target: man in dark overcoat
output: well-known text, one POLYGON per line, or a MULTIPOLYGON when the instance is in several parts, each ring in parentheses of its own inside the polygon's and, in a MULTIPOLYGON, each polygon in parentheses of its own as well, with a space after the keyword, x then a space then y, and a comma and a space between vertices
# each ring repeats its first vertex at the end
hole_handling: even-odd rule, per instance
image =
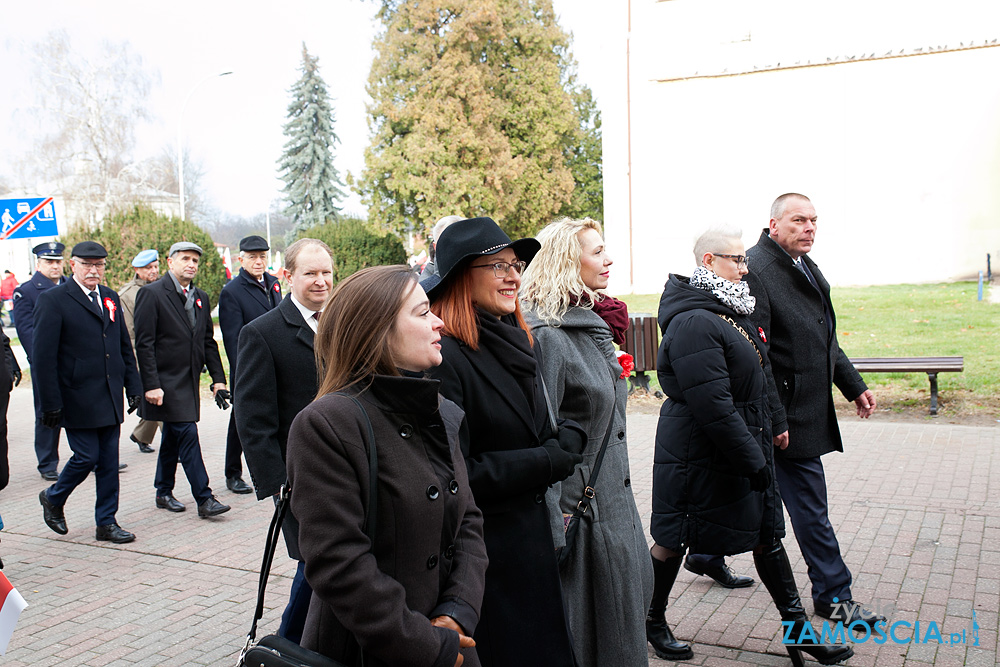
POLYGON ((769 378, 769 397, 776 450, 775 465, 779 492, 791 519, 795 536, 809 569, 815 613, 829 619, 842 609, 851 609, 850 618, 838 617, 847 626, 856 619, 873 625, 880 617, 852 602, 851 576, 828 516, 827 487, 821 456, 843 448, 831 390, 834 384, 848 400, 855 402, 858 416, 867 418, 875 411, 876 399, 838 344, 834 309, 830 297, 830 287, 816 263, 807 256, 814 243, 818 216, 809 198, 792 192, 778 198, 772 206, 769 227, 764 229, 756 245, 747 251, 750 272, 745 278, 757 303, 751 319, 766 341, 773 377, 769 378))
MULTIPOLYGON (((237 356, 240 333, 244 326, 260 316, 277 307, 281 300, 281 290, 278 278, 266 272, 269 245, 263 237, 252 235, 241 240, 239 246, 239 257, 242 267, 238 275, 223 288, 219 298, 219 322, 228 359, 232 389, 235 395, 238 361, 237 356)), ((243 452, 236 424, 236 416, 239 406, 234 402, 228 429, 224 472, 228 489, 239 494, 251 493, 253 489, 243 481, 241 459, 243 452)))
POLYGON ((59 535, 68 533, 63 508, 68 497, 93 471, 96 479, 96 540, 119 543, 132 542, 136 537, 119 526, 116 520, 119 491, 118 445, 123 414, 123 389, 131 408, 138 405, 141 385, 117 293, 100 284, 104 277, 107 252, 99 243, 87 241, 74 246, 71 257, 72 279, 40 295, 34 311, 35 331, 33 356, 38 374, 43 422, 50 428, 64 427, 72 454, 55 483, 40 493, 44 522, 59 535))
MULTIPOLYGON (((294 417, 316 397, 318 382, 313 344, 319 317, 332 287, 333 262, 329 247, 320 240, 300 239, 287 248, 284 259, 291 291, 277 308, 256 319, 244 327, 239 340, 239 370, 234 382, 234 407, 238 406, 236 421, 248 467, 259 499, 275 496, 286 479, 285 455, 289 430, 294 417)), ((300 642, 312 591, 305 578, 304 564, 298 548, 298 522, 289 510, 281 526, 289 556, 299 562, 291 587, 290 598, 282 617, 279 634, 293 641, 300 642)))
POLYGON ((36 271, 29 280, 21 284, 14 290, 12 311, 19 341, 26 354, 30 366, 35 414, 34 445, 38 464, 37 468, 42 478, 48 481, 57 480, 59 430, 46 427, 42 422, 41 415, 38 374, 32 361, 35 305, 40 294, 67 281, 63 273, 63 262, 64 244, 56 242, 45 242, 34 247, 33 252, 36 256, 36 271))
POLYGON ((162 422, 162 434, 155 477, 156 506, 176 513, 186 508, 173 495, 178 457, 182 464, 198 507, 198 515, 203 518, 218 515, 231 509, 213 497, 202 456, 197 426, 200 415, 200 375, 202 367, 206 365, 213 381, 212 391, 220 408, 228 407, 229 394, 225 387, 225 376, 214 333, 210 302, 207 293, 191 284, 198 270, 202 249, 194 243, 178 242, 171 246, 167 259, 169 270, 157 281, 140 289, 136 301, 135 322, 136 354, 145 394, 139 410, 143 419, 162 422))
MULTIPOLYGON (((125 323, 128 329, 133 348, 135 347, 134 323, 135 300, 139 289, 157 280, 160 276, 159 272, 158 251, 154 249, 146 249, 136 255, 131 264, 135 271, 133 279, 121 286, 118 291, 122 307, 122 311, 125 323)), ((142 453, 151 453, 155 450, 150 445, 160 425, 158 422, 140 419, 130 437, 142 453)))

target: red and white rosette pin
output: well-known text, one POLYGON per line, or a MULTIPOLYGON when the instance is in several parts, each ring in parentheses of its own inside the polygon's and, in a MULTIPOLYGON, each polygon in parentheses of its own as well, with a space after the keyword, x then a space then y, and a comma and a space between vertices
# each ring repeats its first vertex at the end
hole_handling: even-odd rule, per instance
POLYGON ((762 341, 766 343, 768 341, 767 340, 766 336, 762 327, 758 327, 758 330, 759 336, 762 341))
POLYGON ((279 283, 276 282, 273 286, 273 288, 276 293, 280 293, 280 288, 279 283))
POLYGON ((117 307, 114 301, 110 297, 106 297, 104 303, 106 309, 109 315, 110 321, 113 322, 115 321, 115 314, 117 307))
POLYGON ((204 306, 202 306, 202 302, 200 298, 199 298, 197 299, 196 300, 196 304, 199 309, 200 309, 204 306))

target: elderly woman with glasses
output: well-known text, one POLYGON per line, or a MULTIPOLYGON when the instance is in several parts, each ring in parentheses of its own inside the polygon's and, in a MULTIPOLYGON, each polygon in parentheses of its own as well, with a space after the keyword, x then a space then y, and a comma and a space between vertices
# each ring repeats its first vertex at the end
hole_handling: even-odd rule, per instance
POLYGON ((742 277, 748 272, 744 246, 737 231, 715 229, 703 233, 695 243, 694 254, 699 265, 689 278, 671 274, 661 298, 658 318, 663 334, 658 356, 657 378, 668 397, 661 408, 655 441, 651 524, 654 589, 647 622, 647 634, 658 656, 675 660, 694 657, 689 646, 676 640, 665 620, 665 606, 686 550, 702 554, 729 555, 752 551, 756 569, 787 626, 781 629, 798 644, 785 645, 794 665, 802 665, 803 651, 823 664, 834 664, 854 655, 850 646, 818 644, 820 637, 806 617, 781 539, 785 535, 781 502, 774 480, 767 384, 770 370, 764 347, 764 332, 752 327, 748 318, 756 303, 742 277))
POLYGON ((474 636, 478 655, 484 666, 540 665, 570 667, 576 664, 565 612, 545 493, 549 485, 569 477, 581 460, 586 434, 574 424, 550 425, 538 372, 538 360, 518 303, 521 273, 540 248, 536 239, 512 240, 488 217, 457 221, 442 233, 436 246, 440 280, 424 280, 433 312, 444 321, 441 365, 431 370, 431 376, 441 380, 441 393, 466 411, 467 437, 463 444, 472 492, 483 514, 484 535, 489 562, 481 614, 474 636))

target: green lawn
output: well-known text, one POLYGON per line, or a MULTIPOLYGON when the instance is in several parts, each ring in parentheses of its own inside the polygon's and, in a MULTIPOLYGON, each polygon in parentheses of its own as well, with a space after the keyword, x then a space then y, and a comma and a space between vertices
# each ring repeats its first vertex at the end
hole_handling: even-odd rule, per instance
MULTIPOLYGON (((977 285, 973 281, 942 284, 833 288, 832 297, 837 316, 837 326, 840 345, 850 357, 963 356, 966 361, 964 373, 944 373, 939 376, 939 389, 943 403, 962 403, 964 412, 980 410, 996 412, 1000 403, 1000 304, 989 304, 987 291, 983 301, 977 301, 977 285)), ((925 374, 881 374, 867 373, 864 378, 877 394, 894 399, 900 407, 925 406, 929 384, 925 374)), ((660 295, 628 295, 621 298, 628 303, 630 312, 656 313, 660 295)))

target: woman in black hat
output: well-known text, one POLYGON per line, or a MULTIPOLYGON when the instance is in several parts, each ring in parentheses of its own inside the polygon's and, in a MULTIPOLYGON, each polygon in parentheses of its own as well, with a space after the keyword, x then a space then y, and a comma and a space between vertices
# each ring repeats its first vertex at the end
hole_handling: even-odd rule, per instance
POLYGON ((446 229, 436 243, 440 282, 425 281, 433 312, 444 321, 442 344, 443 363, 429 372, 442 381, 441 393, 465 409, 469 434, 463 444, 473 495, 484 516, 484 534, 489 560, 481 617, 474 636, 482 665, 524 665, 575 666, 572 642, 567 624, 545 497, 546 487, 571 475, 580 461, 586 435, 573 422, 551 425, 529 333, 516 298, 523 271, 540 247, 535 239, 512 240, 488 217, 459 221, 446 229))

